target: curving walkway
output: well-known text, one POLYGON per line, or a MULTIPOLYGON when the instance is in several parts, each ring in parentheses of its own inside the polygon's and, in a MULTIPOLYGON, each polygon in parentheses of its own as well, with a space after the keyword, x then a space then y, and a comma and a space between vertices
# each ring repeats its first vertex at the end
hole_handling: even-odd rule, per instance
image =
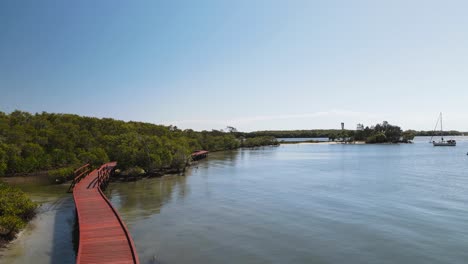
POLYGON ((104 194, 99 186, 107 177, 116 165, 116 162, 110 162, 93 171, 74 186, 73 193, 75 203, 78 217, 79 229, 79 246, 77 256, 76 263, 135 263, 139 264, 138 258, 133 241, 124 223, 121 219, 118 213, 104 194))

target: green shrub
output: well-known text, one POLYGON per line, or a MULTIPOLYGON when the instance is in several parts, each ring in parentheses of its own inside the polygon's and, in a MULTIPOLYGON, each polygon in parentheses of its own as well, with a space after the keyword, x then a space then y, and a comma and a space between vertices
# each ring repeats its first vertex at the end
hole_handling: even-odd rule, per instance
POLYGON ((62 168, 49 171, 48 174, 49 181, 52 183, 62 183, 72 178, 74 174, 74 168, 72 167, 65 167, 67 168, 62 168))
POLYGON ((26 223, 26 222, 19 217, 18 217, 14 215, 3 215, 5 216, 0 216, 0 235, 6 237, 7 239, 11 239, 14 238, 15 234, 25 227, 26 223))
POLYGON ((409 130, 407 131, 406 131, 402 133, 402 137, 403 141, 409 141, 414 139, 416 133, 413 131, 409 130))
POLYGON ((94 148, 89 151, 82 152, 78 154, 78 159, 83 163, 88 163, 94 166, 99 166, 107 162, 109 162, 109 156, 108 158, 106 151, 101 148, 94 148))
POLYGON ((30 200, 25 193, 20 190, 19 189, 7 186, 4 184, 0 183, 0 236, 4 237, 8 239, 12 239, 17 232, 22 229, 26 225, 27 221, 31 219, 34 215, 37 204, 30 200))
POLYGON ((7 165, 8 167, 7 161, 8 163, 8 158, 7 154, 5 150, 7 145, 0 143, 0 176, 4 176, 4 175, 7 170, 7 165))
POLYGON ((383 133, 378 133, 376 134, 371 136, 367 138, 366 143, 383 143, 387 142, 387 138, 385 134, 383 133))
POLYGON ((140 167, 136 166, 128 169, 122 172, 121 175, 126 176, 137 176, 142 175, 146 173, 145 170, 140 167))
POLYGON ((262 137, 249 138, 245 139, 242 144, 243 147, 255 147, 271 145, 277 145, 279 144, 276 138, 269 136, 260 136, 262 137))
POLYGON ((17 188, 9 187, 3 184, 0 184, 0 216, 5 215, 15 215, 20 217, 25 220, 29 219, 34 215, 34 211, 37 206, 37 204, 33 202, 28 198, 26 194, 17 188))

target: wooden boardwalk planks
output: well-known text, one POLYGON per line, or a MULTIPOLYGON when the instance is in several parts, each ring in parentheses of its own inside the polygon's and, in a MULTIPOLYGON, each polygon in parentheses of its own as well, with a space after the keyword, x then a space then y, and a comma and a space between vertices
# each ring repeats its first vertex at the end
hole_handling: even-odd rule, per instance
POLYGON ((77 264, 86 263, 139 263, 138 257, 135 249, 133 241, 125 225, 115 209, 99 187, 98 180, 98 175, 107 169, 112 170, 116 165, 116 161, 102 165, 99 169, 93 171, 74 186, 73 194, 78 217, 79 229, 79 245, 77 259, 77 264))

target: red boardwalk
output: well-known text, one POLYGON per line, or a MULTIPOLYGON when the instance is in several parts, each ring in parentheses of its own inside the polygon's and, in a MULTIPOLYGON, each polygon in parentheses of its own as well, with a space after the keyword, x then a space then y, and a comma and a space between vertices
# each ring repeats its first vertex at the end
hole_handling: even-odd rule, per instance
POLYGON ((133 241, 125 225, 119 216, 117 211, 113 207, 110 202, 102 192, 99 185, 107 180, 108 175, 116 165, 116 161, 102 165, 99 169, 93 171, 76 184, 73 190, 73 194, 78 216, 79 230, 79 246, 76 263, 135 263, 139 264, 138 258, 133 241))

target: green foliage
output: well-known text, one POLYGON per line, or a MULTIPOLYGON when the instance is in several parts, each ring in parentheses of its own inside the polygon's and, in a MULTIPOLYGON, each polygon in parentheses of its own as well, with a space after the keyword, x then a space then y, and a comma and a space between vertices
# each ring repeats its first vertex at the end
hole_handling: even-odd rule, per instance
POLYGON ((402 133, 402 138, 404 142, 405 140, 405 142, 413 140, 416 134, 416 131, 412 130, 407 130, 402 133))
POLYGON ((334 137, 335 139, 333 141, 336 139, 338 139, 340 141, 344 142, 348 140, 349 140, 350 136, 351 133, 352 135, 352 132, 349 132, 345 130, 339 132, 333 136, 332 135, 332 139, 334 137))
POLYGON ((61 168, 48 171, 48 177, 51 182, 52 183, 61 182, 65 182, 65 181, 70 179, 73 177, 75 168, 73 167, 64 167, 66 168, 61 168))
POLYGON ((448 136, 455 136, 468 135, 468 132, 462 132, 453 130, 447 131, 432 131, 434 130, 428 131, 415 131, 413 130, 415 134, 415 136, 434 136, 442 134, 448 136))
POLYGON ((6 150, 6 145, 1 143, 0 144, 0 176, 4 176, 7 170, 8 162, 8 158, 6 150))
POLYGON ((206 131, 203 131, 198 134, 193 135, 198 141, 201 148, 197 149, 204 149, 209 151, 230 150, 235 149, 240 147, 241 145, 240 139, 236 138, 236 136, 232 133, 226 133, 214 130, 210 132, 206 131))
MULTIPOLYGON (((228 133, 216 130, 197 132, 190 130, 181 130, 174 126, 166 126, 137 122, 127 122, 106 118, 102 119, 65 114, 38 113, 34 115, 26 112, 15 111, 9 114, 0 112, 0 176, 48 170, 51 180, 63 180, 69 177, 69 170, 82 164, 89 163, 96 166, 111 160, 117 161, 120 169, 124 170, 137 166, 149 172, 168 168, 181 169, 186 166, 187 159, 193 151, 203 149, 210 151, 230 150, 241 147, 242 143, 240 137, 244 133, 238 132, 233 126, 228 128, 228 133), (63 170, 55 169, 67 168, 63 170)), ((246 144, 254 146, 268 144, 276 144, 274 140, 257 139, 253 138, 246 144)))
POLYGON ((375 125, 374 130, 375 135, 378 141, 377 144, 378 143, 388 142, 392 142, 394 143, 399 142, 399 141, 401 137, 402 131, 400 127, 391 125, 386 122, 381 123, 383 124, 379 124, 375 125), (382 133, 384 137, 385 135, 385 140, 381 135, 382 133), (384 141, 379 141, 380 140, 378 139, 382 140, 384 141))
MULTIPOLYGON (((404 134, 399 126, 392 125, 387 122, 383 122, 382 124, 378 124, 369 128, 370 127, 365 127, 365 129, 360 131, 356 131, 354 134, 354 140, 363 141, 367 143, 389 143, 408 142, 409 139, 407 140, 404 139, 404 134)), ((409 133, 407 136, 411 136, 409 133)), ((415 137, 413 136, 411 139, 415 137)))
POLYGON ((248 138, 243 141, 242 146, 243 147, 256 147, 268 145, 277 145, 279 144, 275 137, 267 136, 261 136, 263 137, 248 138))
POLYGON ((79 149, 78 158, 79 159, 81 163, 88 163, 95 167, 96 167, 104 163, 109 162, 109 158, 105 150, 101 148, 97 147, 98 148, 90 148, 88 151, 79 149))
POLYGON ((383 143, 388 142, 385 134, 381 132, 377 132, 379 133, 372 135, 366 139, 366 143, 383 143))
POLYGON ((0 216, 0 237, 4 237, 8 239, 12 239, 14 236, 14 234, 21 230, 21 229, 25 227, 26 223, 26 222, 21 219, 21 218, 14 215, 2 215, 4 216, 0 216))
POLYGON ((27 221, 33 217, 35 209, 37 206, 37 204, 33 202, 27 197, 25 193, 18 189, 7 186, 4 184, 0 183, 0 235, 9 239, 10 239, 22 228, 26 225, 27 221))
POLYGON ((178 147, 174 152, 171 163, 171 167, 176 169, 181 170, 186 167, 188 154, 183 147, 178 147))

